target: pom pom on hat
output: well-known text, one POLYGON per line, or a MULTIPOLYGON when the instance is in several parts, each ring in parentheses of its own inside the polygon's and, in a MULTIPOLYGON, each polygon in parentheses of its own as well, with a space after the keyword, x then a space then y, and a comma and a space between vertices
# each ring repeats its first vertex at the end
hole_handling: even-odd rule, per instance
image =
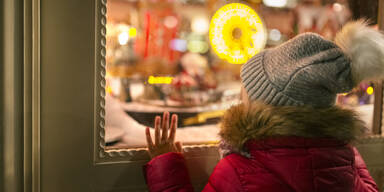
POLYGON ((335 43, 341 48, 343 52, 351 58, 352 77, 355 84, 357 84, 365 80, 369 80, 380 79, 384 78, 384 35, 380 32, 367 26, 367 22, 361 20, 356 21, 347 23, 342 29, 335 37, 335 43))

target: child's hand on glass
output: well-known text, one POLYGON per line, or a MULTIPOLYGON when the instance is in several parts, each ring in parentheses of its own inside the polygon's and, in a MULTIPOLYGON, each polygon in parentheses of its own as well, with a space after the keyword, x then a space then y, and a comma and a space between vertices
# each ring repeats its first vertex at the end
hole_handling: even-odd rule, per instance
POLYGON ((163 117, 162 121, 160 116, 156 116, 154 125, 155 133, 155 139, 153 143, 150 133, 149 127, 147 127, 145 132, 146 134, 147 143, 149 155, 153 158, 162 154, 164 154, 170 152, 176 152, 181 153, 182 151, 182 146, 180 142, 174 142, 177 126, 178 117, 174 113, 172 116, 170 126, 169 123, 169 116, 170 116, 169 112, 165 112, 163 113, 163 117))

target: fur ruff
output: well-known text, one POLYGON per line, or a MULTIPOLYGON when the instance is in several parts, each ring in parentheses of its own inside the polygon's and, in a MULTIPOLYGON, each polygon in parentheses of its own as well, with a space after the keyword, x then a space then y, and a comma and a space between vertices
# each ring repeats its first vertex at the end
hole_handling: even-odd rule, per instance
POLYGON ((330 138, 348 142, 352 142, 362 133, 365 128, 364 122, 358 118, 355 112, 335 106, 330 108, 319 109, 306 106, 302 107, 286 106, 274 106, 268 105, 258 102, 254 102, 247 106, 243 104, 231 107, 224 115, 221 124, 221 129, 219 133, 222 139, 222 143, 231 146, 231 151, 236 152, 244 152, 243 147, 248 140, 254 139, 258 140, 267 138, 289 136, 295 136, 309 138, 330 138))
POLYGON ((362 20, 350 22, 345 25, 339 33, 335 36, 335 42, 343 51, 347 55, 351 58, 352 75, 355 85, 365 80, 371 80, 380 79, 384 78, 384 35, 378 31, 368 27, 366 22, 362 20))

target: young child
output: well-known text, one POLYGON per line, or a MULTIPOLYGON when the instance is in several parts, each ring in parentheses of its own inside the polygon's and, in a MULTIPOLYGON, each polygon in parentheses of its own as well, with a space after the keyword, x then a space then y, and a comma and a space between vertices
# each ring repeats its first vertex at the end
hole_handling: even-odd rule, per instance
MULTIPOLYGON (((222 139, 220 147, 225 156, 217 165, 210 177, 208 183, 204 189, 205 192, 228 191, 296 192, 355 191, 378 191, 377 186, 368 172, 362 157, 351 143, 356 140, 365 125, 354 112, 334 105, 337 94, 347 92, 364 80, 383 77, 384 71, 384 38, 381 33, 370 28, 362 21, 348 23, 338 34, 334 43, 312 33, 305 33, 275 48, 265 50, 253 57, 242 67, 241 74, 243 89, 242 99, 243 103, 228 110, 222 120, 220 134, 222 139)), ((155 120, 155 142, 152 141, 148 127, 146 131, 148 147, 152 159, 145 167, 145 175, 150 192, 161 191, 193 191, 188 174, 180 143, 174 143, 177 119, 173 114, 169 128, 169 113, 165 112, 162 120, 157 116, 155 120)))

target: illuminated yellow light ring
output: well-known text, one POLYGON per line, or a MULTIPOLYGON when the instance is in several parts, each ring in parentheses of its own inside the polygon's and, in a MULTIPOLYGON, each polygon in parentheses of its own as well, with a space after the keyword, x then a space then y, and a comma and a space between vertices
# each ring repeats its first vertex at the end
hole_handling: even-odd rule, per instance
POLYGON ((242 64, 262 50, 264 48, 266 41, 266 31, 261 19, 253 9, 246 5, 239 3, 231 3, 233 4, 228 4, 220 8, 214 15, 211 20, 209 34, 209 36, 212 48, 219 58, 224 59, 233 64, 242 64), (236 27, 242 32, 240 38, 234 38, 233 32, 236 27))

